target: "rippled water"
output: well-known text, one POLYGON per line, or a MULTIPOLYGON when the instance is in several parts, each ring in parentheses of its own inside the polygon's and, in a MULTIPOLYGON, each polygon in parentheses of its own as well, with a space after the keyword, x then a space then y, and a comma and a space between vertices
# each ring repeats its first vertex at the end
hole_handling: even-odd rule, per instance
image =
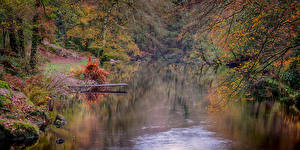
POLYGON ((201 126, 191 126, 193 127, 183 128, 174 128, 170 130, 165 132, 161 132, 154 134, 140 136, 135 139, 133 139, 133 142, 135 142, 133 149, 140 150, 194 150, 198 149, 199 150, 216 150, 227 149, 227 145, 231 143, 231 142, 232 141, 221 138, 215 137, 216 133, 206 130, 201 126))

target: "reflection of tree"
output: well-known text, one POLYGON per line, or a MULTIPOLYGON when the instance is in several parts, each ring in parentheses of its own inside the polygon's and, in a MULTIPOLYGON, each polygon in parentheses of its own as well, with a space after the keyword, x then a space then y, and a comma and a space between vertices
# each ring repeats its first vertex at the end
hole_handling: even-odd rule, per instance
MULTIPOLYGON (((200 74, 201 67, 190 66, 161 65, 154 65, 149 64, 140 67, 129 76, 129 72, 124 72, 124 79, 129 79, 128 94, 126 95, 109 94, 103 95, 101 99, 92 103, 87 103, 87 101, 82 101, 82 104, 74 104, 73 108, 66 110, 64 114, 66 118, 70 118, 67 125, 64 129, 58 129, 50 136, 63 137, 65 140, 66 149, 91 149, 96 147, 100 149, 104 149, 111 146, 122 146, 131 147, 134 143, 129 142, 128 140, 145 133, 152 133, 161 130, 168 130, 169 124, 182 123, 178 120, 184 120, 188 118, 193 111, 193 103, 202 99, 201 92, 204 83, 199 83, 196 74, 200 74), (146 127, 157 126, 157 129, 148 128, 146 127), (175 105, 175 110, 169 109, 175 105), (197 72, 194 68, 198 68, 197 72), (143 127, 147 128, 142 130, 143 127)), ((119 74, 117 78, 121 80, 122 74, 119 74)), ((51 141, 56 140, 56 138, 52 138, 51 141)), ((202 67, 204 71, 207 67, 202 67)))

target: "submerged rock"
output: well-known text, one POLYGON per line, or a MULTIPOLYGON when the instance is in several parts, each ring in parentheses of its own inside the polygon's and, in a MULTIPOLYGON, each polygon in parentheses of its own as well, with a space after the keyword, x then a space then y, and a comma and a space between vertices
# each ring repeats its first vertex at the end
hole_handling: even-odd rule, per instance
POLYGON ((59 139, 56 140, 56 143, 59 144, 63 144, 64 143, 64 139, 59 138, 59 139))
POLYGON ((55 119, 53 124, 58 128, 60 128, 66 124, 66 122, 65 118, 61 115, 58 114, 55 119))

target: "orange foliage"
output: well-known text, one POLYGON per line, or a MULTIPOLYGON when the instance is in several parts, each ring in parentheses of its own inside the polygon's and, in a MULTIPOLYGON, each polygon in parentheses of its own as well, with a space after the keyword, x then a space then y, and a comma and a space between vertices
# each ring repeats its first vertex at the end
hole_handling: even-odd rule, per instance
POLYGON ((88 62, 86 66, 85 65, 83 70, 84 74, 87 79, 93 80, 99 83, 104 83, 106 79, 106 76, 110 73, 104 70, 99 67, 98 61, 93 62, 91 59, 90 55, 88 61, 88 62))
POLYGON ((211 89, 208 91, 208 95, 205 98, 206 101, 209 102, 209 107, 208 105, 207 109, 212 112, 217 111, 221 111, 225 109, 225 107, 226 99, 224 98, 225 94, 222 92, 224 92, 222 88, 225 88, 223 87, 219 88, 221 89, 211 89))
MULTIPOLYGON (((79 99, 86 100, 89 105, 90 105, 98 103, 98 99, 99 100, 104 97, 102 96, 105 94, 97 93, 87 93, 85 94, 80 97, 81 98, 79 99)), ((95 87, 90 90, 89 91, 93 92, 102 91, 106 89, 107 88, 101 87, 95 87)))
POLYGON ((76 76, 80 76, 78 75, 83 74, 86 79, 92 80, 97 82, 98 83, 105 83, 106 77, 108 74, 109 76, 109 72, 105 71, 104 69, 100 68, 97 59, 96 61, 92 61, 91 56, 89 56, 87 65, 82 66, 82 68, 78 70, 77 70, 73 68, 70 69, 70 73, 72 73, 76 76))
MULTIPOLYGON (((73 68, 70 69, 70 72, 74 74, 76 76, 80 76, 78 75, 83 74, 86 80, 87 79, 95 81, 100 84, 105 83, 105 81, 108 74, 109 76, 109 72, 105 71, 104 69, 100 68, 97 59, 96 61, 92 61, 91 56, 89 56, 87 65, 82 66, 82 68, 78 70, 76 70, 73 68)), ((103 96, 103 94, 92 93, 88 93, 87 95, 86 93, 82 99, 84 99, 88 100, 89 103, 93 103, 93 101, 97 100, 103 96)), ((91 92, 95 92, 105 90, 105 88, 101 87, 92 87, 94 88, 90 89, 91 92)))

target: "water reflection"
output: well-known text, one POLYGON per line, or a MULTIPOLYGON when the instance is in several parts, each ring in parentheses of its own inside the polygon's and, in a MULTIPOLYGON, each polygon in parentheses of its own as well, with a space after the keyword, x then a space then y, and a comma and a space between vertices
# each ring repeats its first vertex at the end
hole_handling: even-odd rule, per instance
POLYGON ((76 102, 70 107, 62 109, 61 112, 67 120, 67 125, 60 129, 52 127, 40 140, 32 149, 119 149, 123 150, 132 149, 141 150, 154 149, 180 150, 201 149, 284 149, 284 145, 288 149, 292 149, 296 148, 300 133, 294 125, 288 125, 289 130, 283 130, 288 126, 282 126, 284 117, 280 118, 279 115, 285 116, 281 108, 272 105, 270 110, 265 106, 236 104, 232 107, 228 107, 228 111, 220 113, 211 113, 206 111, 208 93, 213 81, 216 80, 215 69, 204 66, 178 66, 174 65, 162 66, 148 66, 143 66, 131 73, 124 72, 120 73, 114 73, 115 82, 119 81, 123 78, 128 81, 129 85, 127 90, 128 94, 107 94, 102 96, 100 100, 92 102, 88 101, 76 102), (57 145, 55 142, 57 138, 61 138, 65 139, 65 144, 57 145), (272 124, 281 127, 272 128, 272 124), (271 113, 271 117, 269 112, 276 112, 276 115, 271 113), (278 145, 272 146, 275 142, 278 145))
POLYGON ((156 134, 140 136, 135 139, 134 140, 136 144, 133 148, 135 150, 189 150, 216 150, 225 149, 227 148, 227 144, 231 143, 231 141, 220 138, 214 137, 215 133, 213 132, 208 131, 204 129, 200 126, 192 126, 194 127, 184 128, 175 128, 165 132, 161 132, 156 134))
POLYGON ((232 104, 228 106, 230 111, 226 111, 222 113, 222 115, 215 114, 211 119, 217 124, 222 124, 222 126, 218 125, 213 130, 218 133, 222 132, 224 134, 229 138, 235 141, 239 141, 243 143, 247 149, 278 149, 291 150, 300 149, 300 128, 299 115, 295 114, 291 114, 288 112, 286 107, 278 102, 271 101, 261 102, 249 102, 245 102, 232 104))

